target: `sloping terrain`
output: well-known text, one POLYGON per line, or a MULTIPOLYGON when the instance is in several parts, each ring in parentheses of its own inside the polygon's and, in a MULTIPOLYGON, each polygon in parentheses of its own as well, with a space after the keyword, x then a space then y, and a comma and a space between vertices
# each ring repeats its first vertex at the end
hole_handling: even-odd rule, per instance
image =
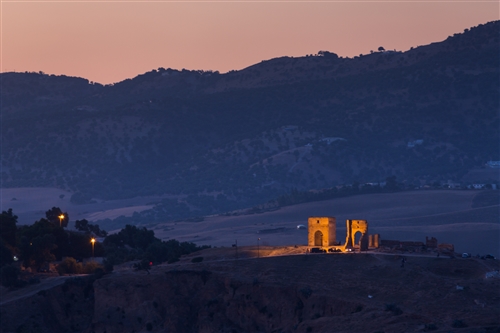
MULTIPOLYGON (((345 219, 365 219, 369 221, 369 233, 379 233, 383 239, 390 239, 424 241, 426 236, 434 236, 442 243, 453 243, 457 251, 483 255, 487 253, 500 257, 500 224, 499 191, 455 190, 421 190, 392 193, 369 194, 305 203, 257 213, 247 209, 226 214, 202 217, 195 219, 152 221, 139 224, 155 232, 155 236, 163 240, 172 239, 193 242, 199 245, 229 246, 237 240, 240 245, 255 245, 259 237, 264 245, 299 245, 307 243, 307 231, 295 228, 300 224, 306 224, 308 216, 335 216, 337 220, 337 240, 345 241, 345 219)), ((3 189, 0 203, 3 211, 11 208, 19 218, 19 225, 31 224, 45 216, 45 212, 52 207, 59 207, 69 215, 71 229, 76 220, 87 219, 93 223, 102 217, 130 216, 150 207, 151 203, 161 198, 149 197, 108 201, 82 205, 76 205, 70 202, 68 192, 55 189, 25 189, 3 189)), ((121 229, 125 225, 109 220, 102 220, 98 223, 102 229, 112 232, 121 229)))
POLYGON ((296 225, 307 224, 308 216, 335 216, 337 223, 337 240, 345 242, 345 220, 350 219, 363 219, 369 221, 369 234, 379 233, 382 239, 425 241, 425 237, 436 237, 440 243, 453 243, 457 252, 466 252, 483 255, 489 253, 500 257, 500 209, 497 191, 442 191, 416 191, 388 194, 372 194, 308 203, 286 207, 273 211, 259 214, 207 217, 202 221, 195 222, 183 221, 161 223, 148 227, 155 231, 155 235, 162 239, 175 239, 197 243, 198 245, 229 246, 237 241, 239 245, 257 245, 259 237, 261 244, 274 246, 283 245, 307 245, 307 230, 298 230, 296 225), (280 229, 275 233, 265 233, 273 229, 280 229), (491 203, 492 198, 497 202, 491 203))
MULTIPOLYGON (((223 74, 211 72, 165 69, 161 68, 112 85, 104 86, 82 79, 36 73, 1 73, 2 187, 55 187, 71 191, 73 202, 82 204, 97 198, 106 200, 144 196, 170 195, 170 199, 156 202, 158 209, 141 217, 138 221, 174 219, 211 214, 263 203, 295 188, 306 190, 326 188, 343 183, 383 181, 393 175, 407 186, 433 182, 460 181, 464 175, 483 167, 488 160, 499 160, 499 52, 498 27, 500 23, 496 21, 468 29, 441 42, 415 48, 406 52, 383 51, 352 58, 341 58, 330 52, 321 52, 316 56, 295 58, 285 57, 262 62, 240 71, 223 74)), ((469 181, 498 183, 498 174, 473 173, 469 181)))
POLYGON ((75 278, 62 285, 22 300, 13 301, 0 307, 0 326, 3 332, 15 331, 32 332, 140 332, 144 331, 161 332, 378 332, 497 332, 500 327, 500 279, 486 278, 486 274, 500 268, 497 260, 490 260, 408 257, 404 267, 400 267, 401 257, 376 254, 351 254, 307 255, 221 260, 221 249, 210 249, 196 255, 210 257, 210 253, 216 251, 219 257, 193 265, 188 258, 176 264, 154 267, 150 273, 121 270, 96 281, 86 278, 75 278))

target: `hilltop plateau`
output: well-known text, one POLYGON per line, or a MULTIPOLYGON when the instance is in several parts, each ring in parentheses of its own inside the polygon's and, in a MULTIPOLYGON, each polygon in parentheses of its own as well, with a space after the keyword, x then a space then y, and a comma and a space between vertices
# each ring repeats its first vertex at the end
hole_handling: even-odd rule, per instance
MULTIPOLYGON (((498 260, 460 259, 408 256, 406 264, 401 268, 401 256, 378 254, 308 254, 267 257, 273 249, 266 247, 260 250, 260 258, 255 258, 257 248, 241 248, 239 260, 234 260, 234 248, 204 250, 174 264, 155 266, 150 273, 133 271, 127 264, 98 280, 89 277, 70 278, 58 285, 45 287, 40 283, 38 292, 31 292, 24 297, 4 295, 0 308, 0 326, 2 332, 108 332, 373 332, 498 332, 500 328, 500 279, 491 273, 500 269, 498 260), (191 263, 192 257, 205 257, 202 263, 191 263)), ((280 248, 282 254, 287 253, 287 248, 280 248)))

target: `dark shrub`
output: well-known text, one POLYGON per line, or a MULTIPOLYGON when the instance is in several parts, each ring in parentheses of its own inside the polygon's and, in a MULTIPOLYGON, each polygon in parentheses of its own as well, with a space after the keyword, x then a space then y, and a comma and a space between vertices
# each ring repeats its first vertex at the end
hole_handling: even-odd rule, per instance
POLYGON ((386 304, 385 309, 385 311, 389 311, 393 313, 395 315, 399 315, 403 313, 402 310, 393 303, 389 303, 391 304, 386 304))
POLYGON ((7 287, 11 287, 16 285, 18 281, 19 271, 18 267, 14 265, 6 265, 0 269, 0 281, 3 286, 7 287))

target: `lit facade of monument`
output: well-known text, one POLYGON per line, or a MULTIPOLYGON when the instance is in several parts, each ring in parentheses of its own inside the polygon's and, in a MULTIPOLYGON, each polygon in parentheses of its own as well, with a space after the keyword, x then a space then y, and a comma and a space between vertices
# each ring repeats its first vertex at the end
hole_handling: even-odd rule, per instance
POLYGON ((341 246, 336 240, 336 217, 308 217, 308 247, 318 247, 322 248, 331 247, 337 250, 346 251, 351 251, 357 249, 361 251, 365 251, 369 248, 379 248, 380 234, 368 235, 368 222, 365 220, 346 220, 346 237, 345 244, 341 246), (356 237, 359 232, 359 238, 356 242, 356 237))
POLYGON ((345 248, 353 249, 355 247, 359 246, 360 250, 364 251, 368 250, 369 241, 368 232, 368 222, 365 220, 346 220, 346 237, 345 248), (355 238, 357 232, 361 232, 361 237, 356 245, 355 238))
POLYGON ((319 247, 325 247, 332 246, 336 244, 336 221, 335 217, 308 217, 308 246, 319 247))

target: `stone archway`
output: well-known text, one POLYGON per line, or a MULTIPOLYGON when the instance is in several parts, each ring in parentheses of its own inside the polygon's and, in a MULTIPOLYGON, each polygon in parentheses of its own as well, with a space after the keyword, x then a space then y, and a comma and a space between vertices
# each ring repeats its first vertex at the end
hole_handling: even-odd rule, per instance
POLYGON ((308 217, 308 246, 313 247, 326 247, 335 245, 336 241, 336 221, 335 217, 308 217))
POLYGON ((368 248, 368 222, 365 220, 347 220, 346 223, 347 230, 346 237, 345 249, 358 247, 362 251, 366 251, 368 248), (361 236, 358 241, 355 240, 355 236, 357 233, 361 233, 361 236))
POLYGON ((353 240, 353 245, 355 246, 359 246, 360 244, 361 238, 363 237, 363 233, 359 230, 355 231, 352 232, 354 233, 353 240))
POLYGON ((321 231, 317 230, 314 235, 314 246, 323 246, 323 233, 321 231))

